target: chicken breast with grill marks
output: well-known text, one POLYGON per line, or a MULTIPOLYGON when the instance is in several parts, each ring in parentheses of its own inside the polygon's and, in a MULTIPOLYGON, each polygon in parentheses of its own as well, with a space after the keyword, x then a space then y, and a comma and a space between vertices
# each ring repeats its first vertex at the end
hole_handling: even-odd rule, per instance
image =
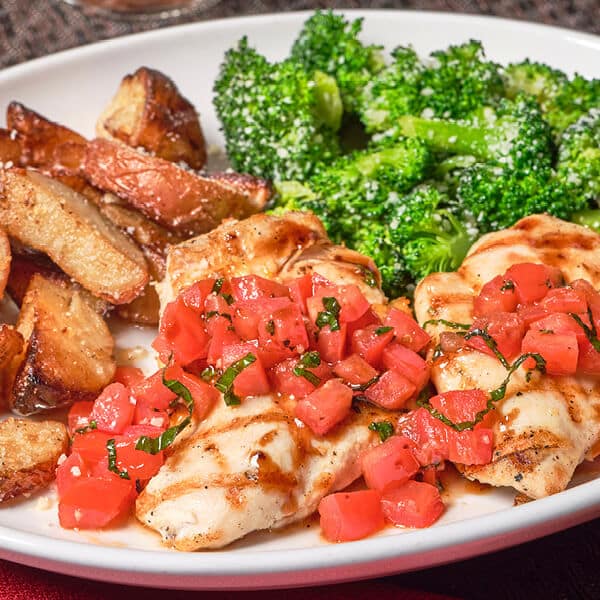
MULTIPOLYGON (((513 374, 504 399, 496 405, 497 420, 494 426, 494 446, 492 462, 488 465, 459 467, 467 477, 496 486, 511 486, 533 499, 561 491, 567 486, 577 465, 600 452, 600 379, 592 377, 556 377, 535 373, 528 383, 524 373, 522 369, 513 374)), ((433 318, 469 324, 473 319, 473 300, 486 282, 503 273, 512 265, 525 262, 542 263, 560 268, 568 282, 582 277, 590 281, 597 290, 600 286, 600 236, 586 228, 545 215, 534 215, 523 219, 510 229, 486 235, 473 245, 457 273, 435 273, 422 280, 415 291, 415 311, 420 324, 433 318)), ((479 388, 490 390, 497 388, 506 376, 506 371, 498 360, 475 350, 463 348, 456 352, 445 354, 433 362, 432 379, 439 393, 451 390, 479 388)), ((427 327, 437 340, 445 328, 442 324, 427 327)))
MULTIPOLYGON (((294 400, 274 395, 245 398, 239 407, 228 407, 220 400, 205 420, 184 432, 160 471, 149 483, 137 500, 136 515, 141 522, 160 533, 165 544, 184 550, 222 547, 252 531, 280 527, 306 517, 315 511, 321 498, 328 493, 344 488, 360 475, 360 455, 379 440, 367 427, 373 421, 389 418, 389 413, 367 405, 361 406, 360 413, 352 412, 325 437, 316 436, 300 421, 294 418, 294 400)), ((212 232, 172 247, 167 258, 167 275, 160 288, 162 308, 183 289, 198 280, 215 275, 228 276, 255 274, 282 281, 314 271, 337 283, 353 283, 359 286, 372 302, 385 303, 385 298, 378 285, 372 287, 367 283, 380 282, 379 274, 372 261, 352 251, 333 245, 327 238, 320 222, 311 214, 291 213, 283 217, 257 215, 243 221, 230 221, 212 232)))

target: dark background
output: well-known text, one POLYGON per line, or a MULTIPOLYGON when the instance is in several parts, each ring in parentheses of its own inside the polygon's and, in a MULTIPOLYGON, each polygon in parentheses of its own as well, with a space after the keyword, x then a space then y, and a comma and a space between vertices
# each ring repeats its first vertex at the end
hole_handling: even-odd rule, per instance
MULTIPOLYGON (((160 21, 154 18, 118 22, 73 8, 59 1, 41 0, 0 0, 0 68, 63 49, 107 38, 183 22, 249 14, 330 7, 337 8, 395 8, 433 10, 493 15, 537 22, 600 33, 600 0, 387 0, 328 2, 289 0, 224 0, 213 8, 201 13, 160 21)), ((495 598, 545 600, 600 599, 600 519, 555 535, 511 549, 455 564, 387 579, 402 588, 442 593, 462 598, 474 598, 488 600, 495 598)), ((40 580, 63 587, 66 580, 57 575, 49 575, 23 567, 15 567, 15 575, 40 580)), ((118 597, 126 589, 120 586, 101 585, 95 589, 104 597, 118 597)), ((192 598, 191 594, 173 592, 143 593, 143 598, 192 598)), ((90 589, 91 584, 69 579, 68 589, 90 589)), ((131 589, 131 597, 136 597, 139 590, 131 589)))

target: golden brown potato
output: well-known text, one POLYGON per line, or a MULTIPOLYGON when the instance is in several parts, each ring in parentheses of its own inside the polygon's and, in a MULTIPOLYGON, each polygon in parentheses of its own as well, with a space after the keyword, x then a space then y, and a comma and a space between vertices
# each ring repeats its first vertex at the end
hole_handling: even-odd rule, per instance
POLYGON ((9 277, 11 261, 11 252, 9 240, 4 230, 0 228, 0 300, 2 297, 9 277))
POLYGON ((140 153, 133 149, 121 144, 102 139, 96 139, 88 144, 84 164, 85 175, 94 186, 114 194, 142 212, 151 219, 181 234, 194 235, 209 231, 218 225, 225 217, 244 218, 261 210, 270 196, 270 188, 266 182, 253 178, 254 185, 235 186, 231 181, 224 182, 215 177, 204 177, 183 169, 168 161, 140 153))
POLYGON ((0 170, 0 220, 11 237, 34 249, 45 253, 66 273, 92 293, 114 304, 128 303, 142 291, 149 279, 147 267, 142 252, 123 233, 100 213, 98 208, 72 189, 37 172, 20 169, 0 170))
POLYGON ((143 325, 156 325, 159 323, 160 303, 156 290, 153 284, 148 284, 141 294, 138 297, 128 304, 119 305, 115 311, 118 316, 126 321, 143 325))
POLYGON ((0 327, 0 407, 4 409, 7 405, 7 398, 11 388, 15 373, 19 363, 19 358, 22 352, 23 344, 23 339, 20 333, 18 332, 10 325, 2 324, 0 327))
POLYGON ((61 423, 54 421, 39 422, 10 418, 0 423, 0 502, 37 491, 47 486, 54 478, 59 457, 67 451, 69 442, 68 434, 65 426, 61 423))
POLYGON ((8 107, 6 119, 8 129, 16 131, 22 148, 21 166, 33 166, 55 175, 75 175, 79 174, 87 142, 85 138, 68 128, 49 120, 32 110, 17 102, 11 102, 8 107))
POLYGON ((134 148, 141 147, 151 154, 172 162, 184 162, 194 169, 201 169, 206 161, 205 142, 196 110, 192 104, 182 96, 174 82, 162 73, 142 66, 132 75, 125 76, 115 96, 99 118, 96 127, 98 137, 119 140, 134 148))
POLYGON ((20 164, 22 151, 21 144, 18 138, 17 132, 12 132, 6 129, 0 128, 0 166, 8 168, 11 166, 20 164))
POLYGON ((44 254, 19 248, 19 250, 13 249, 11 266, 6 289, 12 300, 20 307, 30 282, 34 274, 38 273, 49 279, 63 282, 79 290, 83 297, 99 315, 106 315, 112 307, 107 301, 93 295, 75 282, 44 254))
POLYGON ((113 356, 114 342, 106 323, 89 305, 78 291, 63 283, 34 274, 22 304, 16 328, 25 341, 9 398, 9 406, 16 414, 27 415, 69 404, 76 400, 93 399, 113 378, 116 366, 113 356))

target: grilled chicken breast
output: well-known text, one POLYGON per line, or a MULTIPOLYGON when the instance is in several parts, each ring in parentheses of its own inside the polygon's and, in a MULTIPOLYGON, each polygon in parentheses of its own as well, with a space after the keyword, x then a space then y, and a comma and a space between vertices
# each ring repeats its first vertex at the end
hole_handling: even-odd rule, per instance
MULTIPOLYGON (((492 461, 489 465, 460 467, 466 477, 497 486, 511 486, 533 499, 561 491, 567 486, 577 465, 587 457, 592 458, 600 449, 600 380, 592 377, 553 377, 535 373, 528 383, 523 369, 513 375, 505 397, 496 407, 497 418, 494 428, 494 448, 492 461)), ((435 273, 422 280, 415 292, 415 311, 420 324, 433 318, 470 324, 473 319, 473 300, 486 282, 503 273, 513 264, 527 262, 542 263, 560 268, 568 281, 584 277, 596 288, 600 288, 600 236, 586 228, 544 215, 534 215, 523 219, 510 229, 486 235, 473 245, 457 273, 435 273)), ((506 376, 506 371, 496 359, 474 350, 464 349, 446 354, 433 362, 432 379, 439 393, 450 390, 479 388, 490 390, 498 387, 506 376)), ((442 324, 427 328, 437 338, 446 329, 442 324)))
MULTIPOLYGON (((274 395, 245 398, 240 407, 229 407, 219 401, 205 420, 186 431, 159 472, 137 499, 136 514, 141 522, 160 533, 164 542, 180 550, 192 550, 221 547, 255 530, 279 527, 301 519, 315 511, 320 500, 327 493, 344 488, 360 475, 360 455, 377 441, 377 435, 367 428, 371 421, 385 418, 384 410, 362 405, 360 414, 354 412, 325 437, 316 436, 300 421, 294 418, 294 401, 274 395)), ((283 217, 257 215, 240 222, 230 221, 212 232, 172 247, 167 258, 167 275, 160 289, 162 306, 173 299, 179 291, 196 281, 216 274, 230 276, 253 274, 283 280, 314 270, 337 282, 351 282, 360 286, 373 302, 384 303, 385 298, 379 288, 365 284, 365 268, 379 281, 379 274, 371 261, 354 252, 331 244, 317 218, 307 214, 293 213, 283 217)))

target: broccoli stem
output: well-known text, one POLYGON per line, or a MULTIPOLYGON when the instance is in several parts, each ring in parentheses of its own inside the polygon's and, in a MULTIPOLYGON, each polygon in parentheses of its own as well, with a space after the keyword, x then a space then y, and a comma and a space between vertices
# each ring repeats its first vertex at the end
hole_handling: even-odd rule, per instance
POLYGON ((315 89, 315 100, 316 104, 315 109, 316 116, 326 125, 330 127, 333 131, 338 131, 341 125, 343 113, 343 104, 338 86, 334 78, 320 71, 315 71, 312 78, 315 89))

